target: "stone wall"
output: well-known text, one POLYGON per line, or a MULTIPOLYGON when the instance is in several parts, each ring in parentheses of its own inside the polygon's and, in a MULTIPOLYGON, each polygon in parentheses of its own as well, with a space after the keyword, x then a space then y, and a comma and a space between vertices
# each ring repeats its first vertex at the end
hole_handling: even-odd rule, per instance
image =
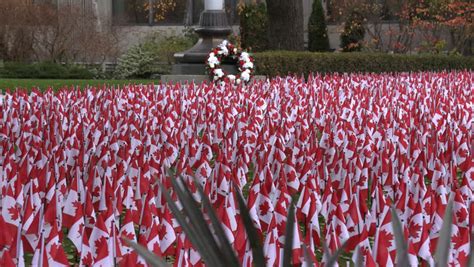
MULTIPOLYGON (((114 26, 113 29, 119 37, 120 43, 119 41, 120 50, 125 51, 129 48, 137 44, 143 43, 147 38, 153 36, 157 36, 165 38, 170 36, 183 35, 185 28, 184 26, 114 26)), ((233 26, 233 30, 236 35, 239 31, 239 26, 233 26)))
MULTIPOLYGON (((184 26, 150 26, 142 25, 140 26, 113 26, 113 28, 120 37, 120 46, 122 51, 125 51, 132 46, 145 41, 148 36, 156 34, 163 37, 183 34, 184 26)), ((398 32, 398 24, 395 22, 385 22, 379 26, 379 30, 382 34, 381 47, 383 51, 389 51, 392 44, 398 32), (392 32, 390 36, 389 32, 392 32)), ((83 0, 86 1, 98 2, 101 20, 102 25, 112 25, 112 0, 83 0)), ((340 49, 340 35, 343 29, 343 25, 328 24, 328 30, 329 40, 331 49, 337 50, 340 49)), ((305 41, 307 44, 307 23, 311 13, 313 0, 303 0, 304 10, 305 41)), ((414 47, 420 44, 420 36, 424 35, 421 31, 417 33, 416 32, 413 44, 414 47)), ((448 50, 453 46, 449 41, 450 40, 449 36, 446 32, 441 35, 447 42, 448 50)), ((365 42, 370 44, 372 41, 372 37, 367 32, 365 42)), ((239 29, 238 25, 233 25, 234 34, 238 34, 239 29)), ((324 7, 327 1, 323 0, 323 5, 324 7)), ((373 29, 373 25, 368 27, 373 29)))
MULTIPOLYGON (((132 46, 144 42, 148 36, 156 34, 163 37, 183 34, 184 26, 115 26, 113 28, 120 37, 120 47, 122 51, 125 51, 132 46)), ((389 43, 394 41, 389 39, 396 37, 398 32, 398 23, 385 23, 379 26, 382 33, 382 44, 383 50, 389 50, 389 43), (392 38, 388 33, 392 30, 392 38)), ((339 50, 340 46, 340 35, 343 29, 343 25, 328 25, 328 35, 331 49, 339 50)), ((415 47, 420 41, 421 32, 415 35, 414 42, 415 47)), ((448 48, 453 46, 449 41, 448 33, 444 33, 443 36, 447 43, 448 48)), ((370 35, 366 33, 365 38, 365 42, 369 43, 373 40, 370 35)), ((234 33, 238 34, 239 30, 239 26, 233 26, 234 33)), ((305 33, 305 39, 307 42, 307 33, 305 33)), ((373 29, 370 25, 369 27, 373 29)))

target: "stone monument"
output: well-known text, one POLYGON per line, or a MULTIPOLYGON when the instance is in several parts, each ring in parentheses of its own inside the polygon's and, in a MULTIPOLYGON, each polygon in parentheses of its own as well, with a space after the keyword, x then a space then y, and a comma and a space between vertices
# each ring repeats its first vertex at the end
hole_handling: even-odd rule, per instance
MULTIPOLYGON (((176 63, 172 66, 172 75, 164 75, 160 77, 163 82, 174 81, 190 81, 201 82, 208 79, 205 62, 207 59, 211 50, 219 45, 233 31, 227 20, 226 13, 224 9, 224 0, 205 0, 205 7, 200 16, 199 24, 195 31, 199 36, 199 40, 193 47, 186 51, 175 53, 174 56, 176 63)), ((223 64, 222 67, 226 72, 234 74, 238 72, 236 65, 232 64, 223 64)))
POLYGON ((206 71, 205 62, 211 50, 223 41, 232 31, 232 30, 228 23, 226 14, 224 10, 224 0, 205 0, 205 8, 200 17, 199 24, 195 31, 199 36, 199 40, 193 47, 186 51, 175 53, 174 57, 176 62, 172 68, 172 75, 165 75, 161 77, 166 80, 193 80, 200 81, 205 79, 206 71))

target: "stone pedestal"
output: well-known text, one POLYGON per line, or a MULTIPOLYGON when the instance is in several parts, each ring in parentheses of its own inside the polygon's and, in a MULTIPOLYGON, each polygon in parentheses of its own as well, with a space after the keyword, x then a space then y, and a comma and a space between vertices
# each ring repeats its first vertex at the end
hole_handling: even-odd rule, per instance
MULTIPOLYGON (((178 64, 174 64, 172 67, 172 74, 177 75, 201 75, 206 74, 206 68, 205 64, 191 63, 182 63, 178 64)), ((233 64, 231 65, 223 64, 222 66, 221 64, 222 69, 228 74, 237 74, 238 72, 237 66, 233 64)))
MULTIPOLYGON (((232 31, 231 27, 228 24, 226 14, 224 10, 206 10, 201 13, 199 25, 195 30, 195 31, 200 37, 197 43, 187 51, 175 53, 174 57, 176 62, 172 70, 172 75, 180 75, 184 74, 201 75, 205 74, 205 62, 211 50, 221 43, 232 31)), ((233 73, 237 71, 229 71, 229 73, 233 73)))

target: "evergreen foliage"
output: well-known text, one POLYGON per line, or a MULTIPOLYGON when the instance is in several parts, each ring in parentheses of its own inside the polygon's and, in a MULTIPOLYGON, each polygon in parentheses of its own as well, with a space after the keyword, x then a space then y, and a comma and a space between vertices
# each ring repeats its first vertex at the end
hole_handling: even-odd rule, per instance
POLYGON ((190 48, 195 42, 194 36, 188 34, 184 36, 173 36, 162 39, 155 38, 151 38, 144 43, 130 48, 123 56, 119 58, 117 67, 115 72, 114 77, 119 79, 130 78, 150 78, 154 74, 166 74, 170 72, 171 66, 174 62, 174 54, 180 51, 184 51, 190 48))
POLYGON ((316 51, 320 52, 327 51, 330 49, 326 23, 325 18, 324 12, 321 0, 314 0, 313 3, 312 12, 308 24, 308 47, 309 51, 316 51))
POLYGON ((118 64, 115 71, 115 77, 120 79, 136 77, 146 77, 149 73, 152 67, 152 63, 157 59, 149 49, 145 49, 145 45, 136 45, 128 50, 127 52, 118 59, 118 64))

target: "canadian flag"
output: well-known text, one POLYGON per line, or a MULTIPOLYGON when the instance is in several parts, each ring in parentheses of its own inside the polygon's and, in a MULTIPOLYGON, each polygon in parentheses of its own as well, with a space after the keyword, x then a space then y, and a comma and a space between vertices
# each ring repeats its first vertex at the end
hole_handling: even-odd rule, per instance
MULTIPOLYGON (((14 233, 7 231, 1 231, 0 234, 0 247, 4 248, 5 247, 10 247, 14 241, 14 240, 16 237, 14 233)), ((6 225, 4 221, 3 217, 0 216, 0 229, 6 229, 6 225)))
POLYGON ((189 253, 190 248, 188 247, 186 243, 190 243, 186 240, 185 234, 181 232, 181 234, 180 232, 177 239, 176 252, 175 258, 176 258, 175 266, 184 266, 189 267, 187 266, 192 266, 189 253))
MULTIPOLYGON (((323 256, 322 263, 327 263, 331 254, 335 253, 336 250, 340 248, 342 244, 339 241, 339 237, 338 239, 336 231, 334 228, 333 224, 329 224, 326 228, 326 235, 325 233, 326 241, 324 242, 328 242, 328 246, 327 248, 328 250, 323 251, 323 256)), ((335 266, 339 266, 337 264, 337 262, 335 266)))
POLYGON ((372 250, 370 247, 367 230, 364 228, 360 238, 360 242, 358 243, 356 248, 353 253, 352 258, 353 262, 356 263, 359 261, 358 257, 363 257, 362 262, 364 266, 371 267, 375 267, 377 266, 375 261, 372 255, 372 250))
POLYGON ((159 256, 161 256, 161 252, 159 234, 159 220, 157 216, 153 216, 151 226, 148 230, 148 237, 146 243, 148 250, 159 256))
POLYGON ((234 243, 235 235, 237 228, 237 223, 236 218, 237 216, 235 202, 233 193, 235 192, 232 186, 229 193, 226 197, 223 205, 218 208, 217 213, 218 217, 222 220, 222 226, 229 242, 232 244, 234 243))
POLYGON ((395 245, 394 234, 391 222, 391 215, 390 210, 388 205, 386 205, 380 217, 379 226, 376 232, 373 250, 376 262, 383 266, 394 266, 395 262, 396 247, 395 245))
POLYGON ((80 266, 92 266, 92 265, 94 262, 91 249, 89 245, 89 239, 87 235, 83 233, 82 238, 82 243, 80 255, 80 266))
MULTIPOLYGON (((125 238, 134 242, 138 241, 137 240, 135 229, 132 216, 133 216, 131 210, 127 209, 125 213, 124 220, 122 226, 120 230, 120 236, 122 239, 126 239, 125 238)), ((132 253, 132 248, 128 246, 125 242, 122 242, 121 249, 121 251, 122 255, 126 255, 132 253)))
POLYGON ((256 179, 250 191, 249 196, 248 205, 250 209, 250 215, 256 214, 259 220, 257 225, 254 217, 254 223, 257 227, 261 225, 260 229, 263 231, 267 230, 271 220, 274 208, 272 202, 266 189, 262 182, 258 182, 256 179))
POLYGON ((173 227, 173 218, 171 213, 168 207, 166 205, 164 208, 164 212, 163 216, 161 220, 160 229, 160 245, 161 251, 163 255, 172 255, 173 251, 172 253, 173 246, 172 246, 176 239, 176 235, 175 230, 173 227))
POLYGON ((101 213, 99 213, 95 224, 92 230, 89 241, 90 247, 93 257, 94 262, 93 266, 102 266, 104 267, 109 266, 113 266, 114 264, 113 252, 109 250, 108 240, 111 238, 108 231, 103 219, 101 213))
POLYGON ((22 233, 27 242, 25 245, 27 251, 32 252, 36 249, 38 244, 40 235, 39 230, 41 212, 41 204, 38 200, 38 203, 32 203, 36 200, 31 196, 34 194, 29 194, 25 203, 24 221, 22 228, 22 233))
POLYGON ((317 192, 314 188, 315 188, 315 180, 309 179, 304 187, 303 193, 300 196, 297 205, 297 214, 300 221, 305 219, 307 223, 307 228, 310 233, 312 241, 319 245, 321 241, 321 235, 318 216, 319 216, 321 211, 322 205, 319 199, 317 192))
POLYGON ((8 229, 8 231, 12 233, 16 233, 19 225, 20 223, 20 208, 21 207, 17 206, 17 202, 14 196, 12 188, 8 186, 6 195, 4 195, 2 201, 1 214, 8 229))
POLYGON ((439 132, 444 125, 445 123, 445 117, 440 111, 436 111, 436 112, 433 116, 431 120, 436 130, 439 132))
POLYGON ((359 242, 361 242, 361 235, 364 230, 367 234, 364 222, 359 209, 358 197, 354 194, 350 203, 348 212, 346 215, 346 225, 348 232, 348 238, 346 246, 346 250, 350 251, 354 249, 359 242))
POLYGON ((468 216, 469 212, 465 204, 465 201, 461 194, 459 188, 455 193, 454 201, 453 210, 455 221, 454 220, 453 230, 451 238, 453 246, 453 255, 452 264, 457 265, 464 266, 468 264, 468 258, 470 247, 469 220, 468 216))
POLYGON ((72 242, 75 246, 78 252, 80 253, 82 249, 83 237, 81 236, 85 235, 84 228, 85 223, 82 210, 82 206, 81 206, 77 208, 76 215, 74 219, 74 222, 69 230, 68 235, 68 237, 72 242))
POLYGON ((278 239, 278 233, 275 226, 271 228, 273 229, 268 232, 264 242, 263 251, 264 249, 264 254, 266 257, 266 262, 267 266, 280 266, 281 264, 281 260, 283 252, 283 248, 281 245, 280 241, 278 239))
MULTIPOLYGON (((53 266, 58 266, 56 267, 65 266, 65 267, 69 266, 69 262, 67 258, 66 254, 60 241, 59 238, 56 227, 53 227, 53 231, 57 231, 56 232, 54 236, 51 240, 50 239, 46 245, 46 250, 49 255, 48 258, 48 265, 53 266)), ((42 265, 45 266, 47 265, 42 265)))
POLYGON ((32 265, 45 266, 64 266, 66 267, 70 265, 59 238, 58 229, 55 222, 44 222, 50 225, 48 228, 44 228, 41 235, 41 243, 35 251, 32 261, 32 265))
POLYGON ((319 266, 318 261, 315 254, 316 248, 315 244, 320 244, 320 241, 314 242, 316 241, 314 238, 313 232, 315 232, 315 230, 311 229, 314 227, 310 224, 305 237, 303 246, 307 246, 305 250, 303 247, 303 253, 307 253, 309 254, 304 256, 302 262, 302 266, 309 267, 311 266, 309 262, 305 261, 308 256, 309 258, 315 266, 319 266))
POLYGON ((17 266, 13 260, 13 259, 10 254, 8 250, 7 250, 5 251, 4 251, 0 259, 0 266, 9 267, 17 267, 17 266))
POLYGON ((64 202, 63 213, 63 225, 66 227, 70 227, 75 221, 76 215, 79 208, 81 210, 83 201, 80 201, 79 196, 80 194, 84 200, 85 196, 83 187, 82 180, 74 177, 71 183, 71 187, 66 198, 64 202))

